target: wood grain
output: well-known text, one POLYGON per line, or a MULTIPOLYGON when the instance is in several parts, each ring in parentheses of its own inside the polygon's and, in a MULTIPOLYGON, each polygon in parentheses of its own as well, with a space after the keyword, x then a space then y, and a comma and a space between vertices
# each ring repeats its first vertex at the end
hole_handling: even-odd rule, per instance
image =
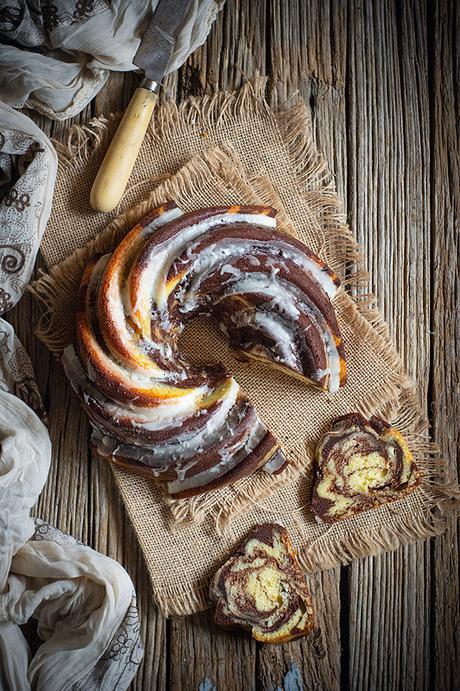
MULTIPOLYGON (((460 406, 460 390, 458 360, 460 354, 459 341, 460 328, 459 297, 460 179, 460 151, 459 96, 460 62, 459 54, 460 18, 458 3, 453 0, 442 4, 429 14, 431 29, 431 78, 430 89, 432 113, 432 159, 431 172, 432 202, 431 206, 432 272, 431 281, 432 319, 431 323, 432 359, 430 400, 434 433, 449 461, 452 471, 458 475, 458 465, 460 406)), ((436 663, 434 673, 434 686, 438 689, 459 688, 460 642, 458 632, 460 628, 459 546, 458 523, 452 522, 452 526, 445 535, 434 541, 432 559, 432 571, 434 583, 432 644, 436 663)))
MULTIPOLYGON (((455 0, 327 0, 288 0, 228 0, 205 45, 196 51, 176 74, 167 77, 160 98, 184 99, 187 95, 209 93, 218 88, 235 88, 258 72, 269 74, 268 97, 277 105, 299 91, 310 107, 316 140, 331 165, 350 225, 363 247, 381 308, 433 424, 433 431, 451 465, 455 469, 460 425, 459 338, 460 334, 458 256, 460 207, 459 114, 460 65, 459 60, 460 13, 455 0)), ((61 369, 32 334, 31 326, 38 318, 38 308, 27 295, 9 316, 33 360, 49 416, 54 451, 52 470, 36 510, 39 515, 117 559, 129 570, 137 589, 146 655, 131 689, 190 691, 199 689, 236 690, 299 688, 331 691, 335 689, 459 689, 460 649, 459 537, 456 522, 444 536, 317 575, 311 582, 318 612, 318 630, 309 639, 281 646, 261 646, 243 636, 215 631, 208 613, 167 622, 157 613, 141 556, 108 467, 90 453, 88 424, 71 394, 61 369)), ((106 86, 74 122, 125 108, 138 82, 138 76, 113 73, 106 86)), ((34 120, 47 132, 60 139, 69 123, 53 123, 34 113, 34 120)))
MULTIPOLYGON (((426 14, 409 2, 385 2, 350 5, 352 16, 348 23, 348 65, 347 69, 348 199, 350 224, 365 251, 378 301, 409 372, 417 381, 421 400, 426 402, 430 362, 430 281, 430 177, 428 80, 426 14)), ((427 688, 431 671, 429 627, 426 621, 431 596, 430 543, 426 542, 401 549, 394 553, 364 560, 349 566, 349 685, 355 689, 427 688)))

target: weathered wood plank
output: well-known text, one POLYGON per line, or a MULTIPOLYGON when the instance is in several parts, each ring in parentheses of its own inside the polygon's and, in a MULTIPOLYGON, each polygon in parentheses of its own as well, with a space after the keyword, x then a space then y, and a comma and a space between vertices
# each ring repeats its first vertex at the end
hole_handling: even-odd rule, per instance
MULTIPOLYGON (((430 253, 429 120, 426 12, 424 2, 389 2, 349 3, 347 47, 348 207, 350 224, 365 251, 379 302, 410 374, 417 379, 421 400, 425 400, 428 388, 430 311, 429 302, 429 261, 430 253)), ((353 689, 428 688, 430 672, 430 622, 428 616, 431 595, 429 542, 402 548, 395 553, 359 561, 349 567, 349 684, 353 689)))
POLYGON ((246 0, 230 0, 225 5, 210 33, 205 44, 192 54, 185 64, 179 71, 178 95, 182 99, 190 95, 200 95, 213 92, 218 89, 235 89, 240 87, 246 79, 253 77, 258 73, 264 74, 266 70, 266 53, 267 19, 266 0, 255 0, 251 3, 246 0))
POLYGON ((347 35, 346 31, 348 10, 347 3, 339 2, 330 3, 318 2, 306 3, 301 0, 294 0, 288 3, 269 2, 268 12, 270 28, 270 61, 268 65, 270 75, 269 92, 270 99, 274 106, 289 102, 289 98, 298 92, 311 107, 312 124, 317 145, 324 155, 335 176, 338 193, 344 200, 347 180, 345 90, 347 35))
POLYGON ((252 639, 237 632, 226 632, 215 628, 212 623, 212 614, 208 611, 184 619, 175 618, 170 621, 169 689, 173 691, 185 691, 198 689, 200 685, 205 686, 206 679, 219 691, 226 689, 244 689, 250 691, 255 688, 256 644, 252 639))
MULTIPOLYGON (((460 61, 458 49, 460 32, 460 16, 458 4, 453 0, 448 0, 430 5, 431 47, 432 68, 430 89, 432 106, 432 316, 431 330, 433 351, 432 356, 431 397, 434 430, 436 438, 443 450, 453 472, 458 474, 458 451, 460 447, 460 380, 458 367, 460 328, 459 297, 460 292, 459 269, 460 209, 460 140, 459 109, 460 61)), ((460 595, 459 574, 460 534, 455 521, 445 535, 434 541, 432 568, 435 582, 433 635, 436 664, 434 679, 434 689, 456 689, 459 685, 460 653, 460 595)))

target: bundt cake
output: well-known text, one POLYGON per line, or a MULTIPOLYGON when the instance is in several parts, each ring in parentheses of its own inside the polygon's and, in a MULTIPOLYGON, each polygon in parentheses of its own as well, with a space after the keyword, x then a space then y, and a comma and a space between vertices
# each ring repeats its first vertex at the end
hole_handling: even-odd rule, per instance
POLYGON ((97 257, 86 267, 79 291, 76 336, 76 347, 68 346, 63 357, 64 367, 89 416, 94 430, 92 440, 100 454, 127 469, 158 477, 174 497, 185 497, 224 485, 261 468, 270 473, 281 473, 287 461, 277 442, 235 380, 219 365, 196 367, 185 360, 178 347, 178 339, 187 321, 198 314, 214 315, 234 348, 249 357, 261 359, 332 393, 346 382, 346 368, 343 344, 331 300, 340 285, 337 276, 302 243, 276 229, 276 211, 270 207, 238 206, 203 209, 185 214, 171 202, 152 211, 129 232, 112 253, 97 257))

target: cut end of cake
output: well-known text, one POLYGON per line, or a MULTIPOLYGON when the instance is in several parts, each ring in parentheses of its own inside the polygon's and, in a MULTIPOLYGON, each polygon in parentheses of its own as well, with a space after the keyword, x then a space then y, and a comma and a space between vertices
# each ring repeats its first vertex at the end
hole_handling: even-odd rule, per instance
POLYGON ((358 413, 352 413, 336 419, 330 431, 326 433, 318 445, 316 455, 316 474, 312 498, 312 510, 318 521, 329 523, 348 518, 354 515, 398 500, 415 490, 420 481, 420 474, 407 443, 402 434, 380 418, 373 417, 368 420, 358 413))
POLYGON ((210 598, 215 604, 215 613, 214 618, 217 625, 226 628, 242 628, 251 632, 252 637, 260 642, 273 643, 285 642, 309 634, 314 626, 314 616, 311 596, 300 567, 287 530, 278 524, 267 523, 255 527, 234 555, 219 569, 212 582, 210 590, 210 598))

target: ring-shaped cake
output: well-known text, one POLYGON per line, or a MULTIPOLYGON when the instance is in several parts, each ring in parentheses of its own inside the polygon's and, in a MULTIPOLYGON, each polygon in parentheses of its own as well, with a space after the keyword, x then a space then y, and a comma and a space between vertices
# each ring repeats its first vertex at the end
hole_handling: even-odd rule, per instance
POLYGON ((287 463, 281 448, 233 377, 220 366, 196 367, 187 362, 179 350, 178 339, 187 321, 198 314, 214 315, 233 347, 247 356, 267 362, 328 391, 334 392, 346 382, 345 354, 332 300, 340 284, 338 277, 302 243, 276 228, 275 210, 271 207, 239 206, 211 208, 185 213, 169 202, 151 212, 130 231, 112 253, 94 259, 85 269, 79 292, 76 335, 77 347, 69 346, 62 356, 66 372, 93 424, 92 440, 100 454, 125 468, 155 476, 166 484, 168 492, 175 497, 191 496, 232 482, 261 468, 270 473, 280 473, 287 463))

